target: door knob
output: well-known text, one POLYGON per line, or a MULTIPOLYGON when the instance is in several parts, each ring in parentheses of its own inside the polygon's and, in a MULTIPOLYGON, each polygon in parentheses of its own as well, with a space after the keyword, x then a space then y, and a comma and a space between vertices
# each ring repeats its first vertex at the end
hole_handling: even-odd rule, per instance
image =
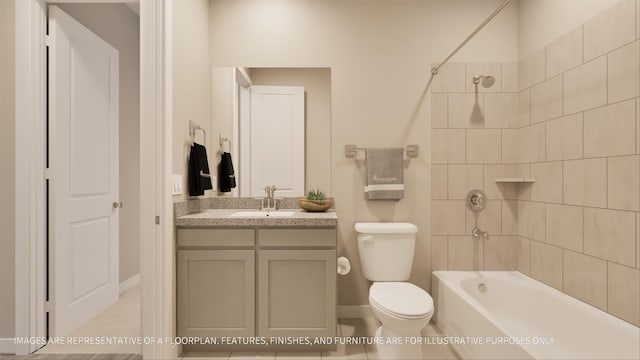
POLYGON ((115 209, 124 207, 122 202, 113 202, 112 206, 114 210, 115 209))

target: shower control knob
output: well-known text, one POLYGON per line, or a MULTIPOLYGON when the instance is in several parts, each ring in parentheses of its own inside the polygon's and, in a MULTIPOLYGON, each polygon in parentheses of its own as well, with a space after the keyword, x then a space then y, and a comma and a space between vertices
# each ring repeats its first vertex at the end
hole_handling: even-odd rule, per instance
POLYGON ((123 207, 123 203, 121 202, 113 202, 112 207, 114 209, 121 208, 123 207))
POLYGON ((466 197, 466 205, 469 210, 474 211, 481 211, 485 208, 486 204, 486 196, 482 190, 475 189, 470 191, 469 191, 466 197))

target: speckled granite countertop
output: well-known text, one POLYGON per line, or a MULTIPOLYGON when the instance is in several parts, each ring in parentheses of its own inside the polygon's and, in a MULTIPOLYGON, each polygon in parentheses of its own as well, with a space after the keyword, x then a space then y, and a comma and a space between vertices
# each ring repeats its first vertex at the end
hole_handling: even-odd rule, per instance
POLYGON ((175 227, 213 227, 230 228, 241 227, 245 228, 250 227, 271 228, 275 227, 296 228, 310 227, 317 228, 333 228, 337 227, 337 213, 332 209, 326 212, 308 212, 298 209, 282 209, 285 211, 293 211, 294 215, 286 217, 231 217, 231 215, 239 211, 247 211, 243 209, 208 209, 200 212, 175 218, 175 227))

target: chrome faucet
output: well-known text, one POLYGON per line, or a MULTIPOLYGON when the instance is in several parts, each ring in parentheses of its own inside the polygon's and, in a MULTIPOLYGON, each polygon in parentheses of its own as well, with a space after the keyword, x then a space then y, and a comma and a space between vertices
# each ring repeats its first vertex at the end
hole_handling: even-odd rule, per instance
POLYGON ((277 190, 275 185, 267 185, 264 189, 266 197, 262 199, 262 211, 273 211, 277 210, 277 199, 273 196, 275 195, 275 191, 277 190), (264 201, 266 198, 266 207, 264 201))

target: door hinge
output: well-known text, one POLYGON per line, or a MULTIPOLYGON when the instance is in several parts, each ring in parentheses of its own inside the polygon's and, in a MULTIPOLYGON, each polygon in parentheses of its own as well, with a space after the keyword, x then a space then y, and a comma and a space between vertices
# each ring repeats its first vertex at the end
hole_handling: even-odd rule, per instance
POLYGON ((53 46, 53 38, 49 35, 45 35, 45 46, 47 47, 49 47, 53 46))
POLYGON ((44 306, 44 311, 47 312, 52 312, 53 310, 53 305, 51 301, 45 301, 44 306))
POLYGON ((49 168, 45 168, 44 173, 44 178, 47 179, 51 179, 52 175, 52 170, 49 168))
POLYGON ((158 225, 160 224, 160 216, 156 216, 155 219, 155 224, 158 225))

